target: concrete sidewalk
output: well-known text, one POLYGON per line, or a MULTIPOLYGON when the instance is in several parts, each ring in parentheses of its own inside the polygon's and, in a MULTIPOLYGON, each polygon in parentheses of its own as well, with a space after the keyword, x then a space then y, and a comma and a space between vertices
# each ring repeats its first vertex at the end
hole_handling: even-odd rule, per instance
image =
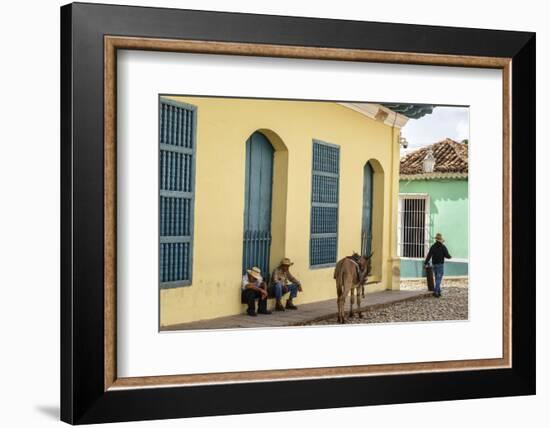
MULTIPOLYGON (((298 310, 289 310, 282 312, 274 312, 270 315, 258 315, 254 317, 247 316, 243 308, 243 314, 173 325, 162 327, 161 331, 212 329, 275 327, 292 326, 301 325, 307 322, 318 321, 337 316, 337 307, 336 298, 325 301, 300 305, 297 301, 298 310)), ((416 290, 402 291, 387 291, 368 293, 362 301, 361 310, 366 311, 389 305, 398 302, 431 296, 432 293, 426 290, 416 290)), ((349 295, 346 301, 346 311, 349 311, 349 295)))

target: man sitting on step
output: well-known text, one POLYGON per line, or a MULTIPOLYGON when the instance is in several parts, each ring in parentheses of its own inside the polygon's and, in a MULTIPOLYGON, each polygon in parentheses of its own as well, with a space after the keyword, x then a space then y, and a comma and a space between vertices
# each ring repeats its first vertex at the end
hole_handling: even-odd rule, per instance
POLYGON ((271 311, 267 310, 267 287, 261 275, 261 270, 257 267, 253 267, 247 270, 246 274, 242 277, 242 286, 241 299, 242 303, 248 304, 247 314, 250 316, 256 316, 255 304, 255 300, 258 299, 258 314, 271 314, 271 311))
POLYGON ((276 305, 275 310, 284 312, 285 308, 294 310, 298 308, 293 303, 293 299, 296 298, 298 291, 302 291, 301 283, 290 273, 289 268, 293 263, 291 262, 289 258, 283 258, 279 266, 273 271, 270 284, 270 294, 276 298, 276 305), (287 299, 286 306, 282 306, 281 299, 285 293, 289 292, 289 298, 287 299))

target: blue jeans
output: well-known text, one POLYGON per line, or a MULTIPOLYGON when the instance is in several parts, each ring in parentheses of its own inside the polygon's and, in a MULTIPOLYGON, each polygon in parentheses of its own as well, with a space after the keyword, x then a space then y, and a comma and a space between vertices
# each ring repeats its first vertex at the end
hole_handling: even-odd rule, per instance
MULTIPOLYGON (((282 296, 285 292, 284 286, 282 282, 277 282, 273 284, 273 289, 274 297, 277 299, 281 299, 282 296)), ((287 286, 289 294, 291 295, 288 296, 292 299, 297 297, 298 289, 298 288, 297 284, 292 283, 287 286)))
POLYGON ((444 273, 444 264, 433 264, 433 271, 435 276, 435 280, 434 293, 436 294, 440 294, 441 292, 441 284, 444 273))

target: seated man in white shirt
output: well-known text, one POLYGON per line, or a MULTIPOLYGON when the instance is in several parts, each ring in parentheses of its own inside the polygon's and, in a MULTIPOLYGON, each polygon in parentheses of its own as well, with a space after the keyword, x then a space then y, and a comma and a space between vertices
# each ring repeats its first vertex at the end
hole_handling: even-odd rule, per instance
POLYGON ((258 314, 271 314, 271 311, 267 311, 267 299, 268 295, 267 290, 267 286, 261 275, 261 270, 257 267, 253 267, 247 270, 247 272, 242 279, 242 288, 241 299, 242 303, 248 304, 247 314, 250 316, 256 316, 255 304, 255 300, 258 299, 258 314))

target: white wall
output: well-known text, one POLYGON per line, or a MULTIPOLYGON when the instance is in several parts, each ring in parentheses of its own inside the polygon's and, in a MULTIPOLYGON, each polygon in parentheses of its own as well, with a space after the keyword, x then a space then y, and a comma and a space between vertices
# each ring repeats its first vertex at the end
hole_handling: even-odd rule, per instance
MULTIPOLYGON (((59 33, 59 0, 31 1, 23 2, 6 2, 2 9, 2 39, 0 91, 0 201, 0 316, 1 342, 0 365, 2 425, 12 427, 34 427, 53 426, 58 423, 59 369, 59 33), (33 124, 29 125, 25 109, 30 100, 34 104, 33 124)), ((515 427, 531 421, 533 426, 541 426, 537 419, 549 420, 544 404, 550 400, 550 370, 544 362, 549 360, 549 334, 550 316, 543 311, 550 294, 538 273, 538 396, 521 397, 300 412, 208 418, 180 421, 151 422, 147 426, 174 426, 205 427, 213 425, 235 427, 262 426, 271 427, 306 425, 333 426, 337 425, 430 427, 460 427, 489 422, 492 426, 515 427)), ((425 1, 395 0, 391 2, 359 2, 351 0, 304 2, 281 0, 266 2, 238 0, 138 1, 119 1, 129 4, 380 21, 537 31, 538 76, 549 76, 550 31, 543 2, 531 0, 498 3, 467 0, 446 4, 435 0, 425 1)), ((542 165, 550 152, 538 126, 538 182, 550 182, 549 168, 543 171, 542 165)), ((549 79, 538 79, 538 122, 550 114, 546 100, 549 94, 549 79)), ((538 230, 538 266, 550 255, 542 253, 542 243, 548 240, 548 228, 538 230)), ((543 189, 539 185, 537 215, 541 227, 549 206, 542 198, 543 189)), ((139 426, 134 423, 123 426, 139 426)))

